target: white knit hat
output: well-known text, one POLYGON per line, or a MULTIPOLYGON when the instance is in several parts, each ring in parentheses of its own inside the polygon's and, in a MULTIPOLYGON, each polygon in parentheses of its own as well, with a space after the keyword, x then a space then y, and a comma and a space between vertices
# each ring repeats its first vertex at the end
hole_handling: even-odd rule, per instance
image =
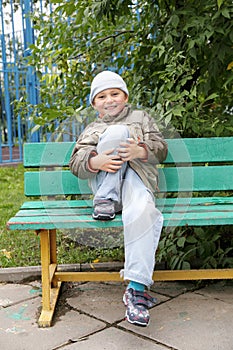
POLYGON ((126 84, 120 75, 110 71, 103 71, 98 74, 95 77, 92 82, 91 87, 90 95, 89 99, 91 104, 98 93, 106 89, 113 88, 118 88, 125 92, 128 96, 129 94, 126 84))

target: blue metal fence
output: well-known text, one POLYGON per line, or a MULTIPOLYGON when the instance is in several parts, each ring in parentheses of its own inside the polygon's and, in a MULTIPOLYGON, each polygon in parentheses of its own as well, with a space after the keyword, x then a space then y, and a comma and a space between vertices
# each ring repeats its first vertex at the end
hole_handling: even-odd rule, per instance
MULTIPOLYGON (((39 83, 32 67, 25 65, 25 60, 30 54, 30 45, 35 43, 35 39, 37 34, 32 24, 30 14, 47 15, 51 14, 54 9, 54 4, 48 0, 10 0, 0 0, 0 104, 0 164, 8 164, 14 162, 21 162, 23 157, 23 142, 38 142, 41 140, 52 140, 56 138, 56 134, 52 135, 43 130, 43 128, 36 132, 30 132, 33 126, 29 115, 23 117, 14 111, 14 100, 26 99, 29 105, 35 105, 39 103, 39 83)), ((82 129, 84 125, 80 125, 75 122, 72 124, 64 122, 64 129, 62 135, 63 141, 70 141, 75 139, 75 137, 82 129)), ((46 73, 46 66, 43 71, 46 73)), ((114 66, 109 68, 114 70, 114 66)))
POLYGON ((32 68, 24 65, 24 60, 30 53, 29 46, 34 42, 35 34, 30 17, 30 13, 35 12, 51 11, 51 6, 49 1, 37 0, 39 1, 23 0, 16 2, 12 0, 8 0, 5 6, 6 1, 0 0, 0 16, 1 20, 0 29, 0 44, 1 48, 0 59, 0 163, 8 163, 22 161, 22 145, 24 141, 30 141, 34 142, 39 141, 40 136, 39 132, 30 134, 31 123, 29 117, 21 118, 20 114, 16 115, 14 111, 13 104, 14 100, 19 100, 25 96, 29 104, 38 104, 38 82, 32 68))

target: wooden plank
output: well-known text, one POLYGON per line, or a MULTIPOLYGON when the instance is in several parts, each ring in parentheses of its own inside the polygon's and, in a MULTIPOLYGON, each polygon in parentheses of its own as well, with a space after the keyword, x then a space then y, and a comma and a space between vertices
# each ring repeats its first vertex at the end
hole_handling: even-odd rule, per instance
MULTIPOLYGON (((221 190, 225 191, 233 189, 233 166, 202 166, 198 167, 187 167, 167 168, 159 169, 159 186, 160 192, 172 192, 203 191, 221 190)), ((73 175, 70 171, 59 171, 43 171, 29 172, 25 173, 24 183, 26 196, 54 195, 89 194, 90 190, 86 180, 79 179, 73 175)))
POLYGON ((64 215, 68 216, 75 215, 79 216, 80 215, 91 215, 93 211, 93 208, 57 208, 55 209, 45 209, 21 210, 17 212, 15 216, 18 217, 28 217, 30 216, 32 218, 38 216, 36 217, 48 216, 52 215, 53 216, 59 216, 64 215))
POLYGON ((80 179, 75 176, 69 171, 62 171, 46 171, 26 172, 24 175, 24 191, 26 196, 31 196, 60 195, 83 194, 90 194, 90 189, 89 189, 87 181, 80 179))
POLYGON ((50 261, 50 251, 49 232, 46 230, 42 230, 40 233, 41 253, 41 264, 42 284, 42 298, 43 310, 48 311, 52 310, 51 309, 50 300, 50 273, 49 269, 50 261))
POLYGON ((166 198, 157 198, 156 200, 156 204, 161 207, 165 205, 168 206, 190 205, 195 206, 204 205, 208 206, 209 205, 218 205, 233 204, 233 197, 191 197, 192 193, 191 192, 190 197, 186 197, 166 198))
POLYGON ((58 300, 59 294, 61 287, 62 283, 60 282, 58 282, 57 287, 50 290, 51 297, 50 298, 50 310, 47 310, 43 308, 43 304, 42 307, 42 309, 38 322, 39 327, 50 327, 52 323, 53 316, 55 311, 56 304, 58 300))
MULTIPOLYGON (((178 197, 176 198, 156 198, 155 202, 157 207, 172 206, 179 206, 190 205, 195 206, 204 205, 208 206, 209 205, 233 204, 233 197, 178 197)), ((24 202, 20 209, 23 210, 45 209, 66 208, 84 208, 88 207, 93 208, 93 200, 49 200, 49 199, 45 201, 41 200, 24 202)))
POLYGON ((198 270, 194 269, 190 270, 181 270, 155 271, 153 275, 153 280, 158 281, 168 281, 189 280, 206 280, 211 279, 209 280, 216 279, 232 279, 233 277, 233 269, 228 268, 230 269, 202 269, 198 270))
POLYGON ((212 138, 195 138, 173 139, 167 140, 168 144, 169 152, 168 156, 164 163, 168 163, 172 162, 179 163, 190 162, 194 163, 199 162, 232 162, 233 138, 231 137, 214 137, 212 138))
POLYGON ((59 166, 68 165, 69 161, 75 142, 43 142, 39 143, 24 143, 24 167, 44 167, 59 166))
POLYGON ((21 208, 26 210, 29 209, 42 209, 61 208, 78 208, 93 207, 93 200, 49 200, 50 199, 43 201, 44 200, 32 201, 24 202, 21 208))
MULTIPOLYGON (((99 228, 122 227, 121 215, 117 215, 115 219, 110 221, 106 221, 94 220, 91 215, 75 215, 65 216, 67 215, 56 216, 48 215, 50 216, 32 217, 13 217, 8 221, 7 226, 10 230, 17 229, 23 230, 53 229, 86 228, 99 228)), ((233 211, 222 212, 198 212, 172 213, 164 213, 164 226, 184 226, 188 225, 191 226, 214 225, 229 225, 233 224, 233 211)))
POLYGON ((121 227, 122 223, 120 215, 117 215, 115 219, 111 221, 106 221, 94 220, 91 215, 84 215, 76 216, 78 215, 68 216, 53 216, 49 216, 35 217, 36 218, 30 217, 13 217, 8 221, 7 226, 10 229, 31 230, 38 230, 39 228, 46 229, 52 229, 87 228, 100 228, 121 227))
POLYGON ((185 192, 192 191, 192 192, 199 191, 215 191, 217 190, 222 191, 233 190, 233 166, 193 166, 191 167, 185 167, 169 168, 159 169, 159 188, 161 192, 185 192))
POLYGON ((163 214, 168 213, 174 213, 172 214, 176 215, 176 213, 185 213, 187 212, 192 213, 190 212, 197 213, 206 213, 206 215, 207 215, 214 212, 214 213, 221 212, 233 212, 233 205, 224 205, 216 206, 218 205, 213 205, 207 204, 209 205, 204 205, 194 206, 190 205, 186 206, 177 205, 172 207, 173 206, 158 207, 158 209, 162 211, 163 214))
POLYGON ((54 277, 57 267, 58 266, 54 263, 49 265, 49 270, 50 282, 51 284, 54 277))
POLYGON ((226 225, 232 225, 233 223, 233 218, 232 211, 228 211, 230 212, 201 212, 195 213, 191 212, 183 213, 165 213, 163 214, 164 218, 164 226, 170 227, 191 226, 203 226, 226 225))
POLYGON ((56 232, 54 229, 50 231, 46 230, 40 230, 41 257, 41 264, 42 286, 42 311, 38 323, 40 327, 47 327, 51 326, 52 320, 59 294, 61 286, 61 282, 58 282, 56 278, 54 279, 55 274, 57 265, 56 262, 56 232))
MULTIPOLYGON (((91 215, 94 209, 89 207, 87 208, 63 208, 47 209, 19 210, 15 216, 19 218, 20 217, 29 217, 34 218, 32 217, 53 216, 69 216, 78 215, 76 216, 83 215, 91 215)), ((217 205, 212 205, 208 204, 206 205, 185 205, 165 206, 163 207, 157 206, 158 209, 164 213, 173 213, 174 215, 177 213, 195 212, 196 213, 202 212, 207 214, 213 212, 233 212, 233 205, 223 205, 225 204, 217 205)))
MULTIPOLYGON (((189 280, 193 280, 216 279, 233 279, 233 269, 202 269, 198 270, 194 269, 192 270, 167 270, 155 271, 153 274, 153 281, 166 281, 189 280)), ((63 282, 68 281, 76 282, 79 281, 114 281, 122 281, 119 272, 64 272, 60 271, 56 273, 56 277, 58 280, 63 282)))
MULTIPOLYGON (((167 139, 169 149, 169 153, 165 163, 176 162, 174 163, 188 162, 223 162, 232 161, 233 137, 216 137, 214 138, 193 138, 167 139)), ((49 142, 45 143, 41 142, 42 143, 24 143, 24 163, 25 167, 61 166, 66 165, 67 167, 75 142, 49 142)))

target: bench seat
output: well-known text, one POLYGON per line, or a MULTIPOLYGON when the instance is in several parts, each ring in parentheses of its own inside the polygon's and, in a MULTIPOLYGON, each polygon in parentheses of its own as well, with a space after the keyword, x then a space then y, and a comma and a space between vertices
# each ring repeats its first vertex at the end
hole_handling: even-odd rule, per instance
MULTIPOLYGON (((92 227, 103 228, 118 227, 122 226, 121 214, 116 215, 116 218, 112 221, 97 221, 92 219, 92 201, 78 200, 54 201, 25 202, 15 216, 8 223, 8 228, 18 230, 37 230, 42 228, 47 229, 89 228, 92 227)), ((206 197, 204 198, 193 198, 189 200, 182 198, 176 199, 172 198, 164 200, 157 200, 157 208, 162 211, 164 219, 164 226, 189 226, 220 225, 233 225, 233 197, 206 197)))

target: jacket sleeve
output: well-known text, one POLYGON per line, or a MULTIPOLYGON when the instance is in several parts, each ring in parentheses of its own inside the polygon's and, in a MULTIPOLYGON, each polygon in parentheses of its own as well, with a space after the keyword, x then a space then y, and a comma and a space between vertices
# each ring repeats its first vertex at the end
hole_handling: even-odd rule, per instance
POLYGON ((78 139, 72 153, 69 164, 70 169, 73 174, 78 177, 82 179, 87 179, 95 176, 96 172, 91 170, 88 165, 89 163, 89 159, 92 155, 97 153, 96 148, 98 140, 97 134, 89 131, 92 129, 88 126, 83 132, 78 139))
POLYGON ((155 120, 146 113, 143 119, 143 143, 147 146, 148 156, 147 162, 153 164, 161 163, 166 159, 168 151, 168 146, 157 126, 155 120))

